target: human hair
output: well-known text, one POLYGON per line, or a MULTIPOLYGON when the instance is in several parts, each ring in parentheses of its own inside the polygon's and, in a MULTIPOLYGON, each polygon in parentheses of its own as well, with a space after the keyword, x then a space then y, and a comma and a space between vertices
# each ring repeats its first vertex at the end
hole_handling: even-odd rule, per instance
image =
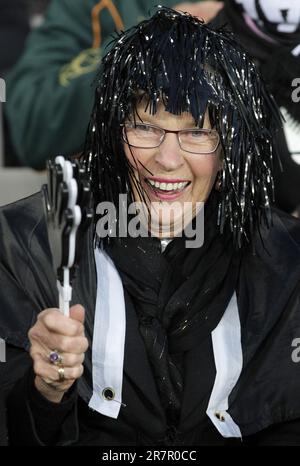
POLYGON ((104 57, 98 75, 94 104, 83 156, 92 185, 96 205, 103 201, 112 201, 117 207, 119 194, 128 193, 130 202, 134 198, 131 183, 132 169, 124 153, 120 124, 136 112, 140 99, 146 99, 146 108, 155 115, 158 101, 162 100, 168 112, 178 115, 186 111, 191 113, 197 126, 201 127, 206 110, 208 110, 211 124, 219 132, 224 161, 219 207, 218 223, 222 232, 226 226, 231 230, 234 242, 240 247, 245 239, 251 240, 254 231, 263 222, 269 226, 271 218, 271 205, 273 198, 273 186, 272 169, 275 152, 272 141, 274 133, 281 124, 280 116, 273 99, 268 93, 257 69, 242 47, 238 45, 233 35, 224 29, 215 29, 195 17, 160 6, 152 17, 120 34, 110 43, 110 49, 104 57))

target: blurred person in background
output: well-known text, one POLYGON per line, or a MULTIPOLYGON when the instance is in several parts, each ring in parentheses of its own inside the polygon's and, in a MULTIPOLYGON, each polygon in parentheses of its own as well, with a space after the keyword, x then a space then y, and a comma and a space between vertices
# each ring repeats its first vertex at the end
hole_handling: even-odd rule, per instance
MULTIPOLYGON (((15 150, 21 164, 42 170, 49 155, 61 153, 69 155, 79 152, 82 148, 86 130, 86 123, 91 110, 94 90, 92 85, 104 48, 111 40, 111 36, 114 32, 131 26, 145 18, 153 7, 157 5, 157 0, 86 0, 52 0, 43 24, 30 35, 24 55, 10 74, 7 83, 7 101, 5 109, 15 150)), ((209 21, 222 6, 222 2, 210 1, 199 1, 184 2, 176 4, 176 0, 165 0, 161 3, 166 6, 173 6, 209 21)))
POLYGON ((280 132, 276 142, 280 156, 283 170, 276 163, 274 176, 275 184, 275 200, 278 207, 290 213, 295 212, 300 206, 300 103, 292 99, 293 88, 292 84, 295 78, 300 78, 300 0, 224 0, 224 6, 213 21, 216 26, 227 25, 238 37, 241 43, 252 56, 260 68, 263 77, 281 110, 285 118, 284 130, 280 132))

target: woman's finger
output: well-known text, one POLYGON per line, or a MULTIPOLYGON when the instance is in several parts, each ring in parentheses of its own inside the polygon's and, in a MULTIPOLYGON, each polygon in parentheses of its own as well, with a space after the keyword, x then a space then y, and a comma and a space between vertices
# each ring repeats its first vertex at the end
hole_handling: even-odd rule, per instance
POLYGON ((36 375, 40 377, 44 380, 49 384, 51 383, 70 382, 80 378, 83 373, 83 365, 81 364, 71 367, 67 367, 63 365, 57 366, 47 362, 41 357, 35 357, 33 368, 36 375))
POLYGON ((55 350, 58 357, 57 362, 53 361, 50 357, 55 352, 51 351, 45 350, 40 347, 37 352, 34 349, 31 355, 34 360, 35 354, 37 354, 37 357, 42 357, 45 363, 48 363, 55 366, 62 365, 65 367, 74 367, 83 364, 85 356, 84 353, 78 354, 70 353, 66 353, 55 350))
POLYGON ((50 352, 54 350, 61 352, 69 353, 73 353, 78 355, 85 352, 88 347, 88 342, 85 336, 67 336, 49 332, 44 328, 35 328, 33 327, 29 334, 30 341, 36 342, 43 347, 46 352, 50 352))
POLYGON ((55 333, 67 336, 76 336, 84 334, 84 327, 83 323, 84 319, 84 310, 82 306, 76 305, 71 308, 71 313, 75 318, 65 316, 57 309, 48 309, 44 311, 39 314, 37 323, 39 323, 46 327, 49 332, 55 333))

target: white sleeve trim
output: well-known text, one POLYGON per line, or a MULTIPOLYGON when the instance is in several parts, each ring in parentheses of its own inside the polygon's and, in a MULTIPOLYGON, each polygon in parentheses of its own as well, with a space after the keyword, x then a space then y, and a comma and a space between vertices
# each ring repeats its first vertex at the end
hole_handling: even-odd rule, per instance
POLYGON ((241 341, 241 329, 236 294, 234 293, 222 318, 218 325, 212 332, 212 340, 216 369, 216 377, 206 413, 209 417, 217 429, 223 437, 241 437, 241 432, 239 427, 234 421, 227 411, 228 407, 228 398, 230 394, 237 382, 241 372, 243 363, 243 359, 241 341))
POLYGON ((92 359, 93 393, 88 406, 100 413, 113 418, 117 418, 119 413, 122 401, 122 389, 126 320, 124 294, 121 279, 111 259, 102 251, 97 248, 95 251, 95 258, 97 273, 97 290, 92 353, 92 359), (103 390, 107 388, 113 389, 114 397, 112 400, 107 400, 103 395, 103 390))

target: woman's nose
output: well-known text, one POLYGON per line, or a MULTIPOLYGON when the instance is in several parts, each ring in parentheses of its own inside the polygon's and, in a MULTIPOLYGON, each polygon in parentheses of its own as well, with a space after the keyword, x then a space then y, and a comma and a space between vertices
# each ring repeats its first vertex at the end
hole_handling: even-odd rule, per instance
POLYGON ((155 161, 161 165, 166 171, 171 171, 175 170, 179 168, 184 164, 184 160, 177 136, 177 134, 167 133, 163 142, 157 149, 155 157, 155 161))

